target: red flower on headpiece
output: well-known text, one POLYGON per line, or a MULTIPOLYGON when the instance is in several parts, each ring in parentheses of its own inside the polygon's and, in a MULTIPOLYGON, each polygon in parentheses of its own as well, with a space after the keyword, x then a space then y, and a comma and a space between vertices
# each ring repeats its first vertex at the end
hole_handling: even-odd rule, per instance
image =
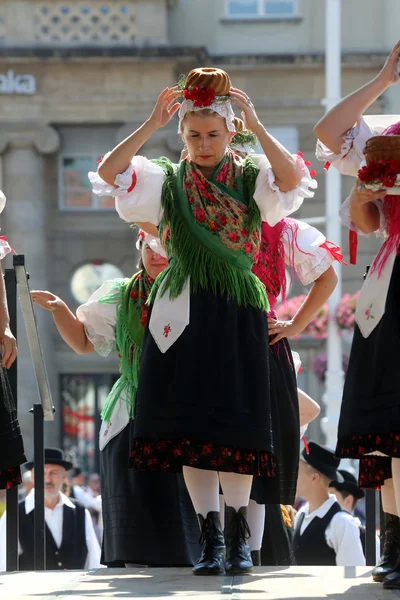
POLYGON ((369 183, 378 181, 382 183, 385 187, 389 188, 394 186, 400 169, 400 162, 394 159, 389 159, 384 161, 379 159, 376 163, 371 163, 361 168, 358 172, 359 179, 365 183, 369 183))
POLYGON ((185 99, 193 101, 195 107, 206 107, 211 105, 214 100, 216 95, 214 89, 210 87, 200 87, 196 86, 191 90, 184 90, 183 94, 184 94, 185 99))
POLYGON ((141 228, 138 233, 138 240, 142 240, 144 239, 146 234, 145 233, 141 228))

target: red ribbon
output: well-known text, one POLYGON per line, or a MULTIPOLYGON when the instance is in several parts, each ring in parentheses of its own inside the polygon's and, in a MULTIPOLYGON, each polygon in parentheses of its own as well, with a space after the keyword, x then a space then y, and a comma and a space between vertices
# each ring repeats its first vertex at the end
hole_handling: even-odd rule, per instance
POLYGON ((309 450, 308 444, 306 439, 304 435, 303 438, 302 438, 306 454, 309 455, 310 451, 309 450))
POLYGON ((350 258, 350 262, 351 266, 356 264, 357 255, 358 239, 358 235, 356 231, 350 230, 349 235, 349 244, 350 258))
POLYGON ((328 171, 331 165, 331 162, 327 161, 324 165, 324 170, 328 171))
POLYGON ((340 253, 341 248, 328 240, 326 240, 326 242, 319 247, 326 249, 329 253, 330 253, 334 260, 335 260, 341 264, 347 265, 343 258, 343 254, 340 253))

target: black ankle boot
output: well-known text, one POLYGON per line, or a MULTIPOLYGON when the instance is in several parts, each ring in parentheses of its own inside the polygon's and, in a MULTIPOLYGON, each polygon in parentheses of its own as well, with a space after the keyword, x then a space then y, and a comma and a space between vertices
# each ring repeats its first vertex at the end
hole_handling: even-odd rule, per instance
POLYGON ((237 575, 248 573, 252 571, 253 565, 250 550, 247 541, 251 535, 246 518, 247 514, 247 507, 241 507, 238 512, 233 508, 226 506, 225 515, 226 520, 225 535, 227 559, 225 565, 226 574, 237 575))
POLYGON ((377 582, 382 582, 385 578, 396 566, 400 557, 400 520, 397 516, 385 513, 385 526, 382 535, 384 544, 381 557, 376 567, 373 569, 372 574, 373 580, 377 582))
POLYGON ((225 546, 219 512, 209 512, 206 518, 199 514, 198 516, 201 532, 199 543, 203 545, 202 553, 192 570, 194 575, 219 575, 225 573, 224 563, 225 561, 225 546))
POLYGON ((251 550, 251 555, 253 566, 261 566, 261 551, 259 550, 253 550, 252 552, 251 550))

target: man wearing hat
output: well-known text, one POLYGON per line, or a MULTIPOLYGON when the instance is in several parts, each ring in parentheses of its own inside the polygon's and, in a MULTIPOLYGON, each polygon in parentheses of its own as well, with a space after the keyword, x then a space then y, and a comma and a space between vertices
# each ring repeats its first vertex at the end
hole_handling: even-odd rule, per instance
MULTIPOLYGON (((341 482, 334 480, 330 483, 330 487, 335 495, 342 509, 354 516, 359 526, 361 540, 364 553, 365 554, 365 550, 366 536, 365 527, 357 517, 354 512, 358 503, 365 495, 364 491, 358 487, 356 478, 349 471, 343 470, 338 470, 338 473, 343 477, 343 482, 341 482)), ((380 540, 378 534, 376 537, 376 556, 380 557, 380 540)))
POLYGON ((314 442, 310 442, 308 446, 308 453, 305 448, 301 455, 297 488, 297 495, 308 501, 296 514, 293 547, 296 561, 298 565, 327 566, 365 566, 365 559, 360 538, 359 522, 347 512, 343 511, 335 496, 329 493, 329 486, 332 480, 342 483, 344 479, 337 470, 340 460, 335 457, 333 452, 314 442))
MULTIPOLYGON (((61 492, 62 486, 66 476, 66 472, 72 468, 72 463, 65 461, 63 451, 55 448, 46 448, 45 453, 45 465, 44 469, 45 493, 46 553, 46 570, 81 569, 90 569, 100 567, 100 547, 95 534, 89 512, 84 507, 73 504, 70 499, 61 492)), ((35 489, 33 488, 24 501, 19 504, 19 570, 34 570, 34 519, 35 489)), ((0 519, 0 571, 6 571, 6 514, 0 519)), ((34 483, 34 463, 26 463, 26 468, 31 471, 34 483)))

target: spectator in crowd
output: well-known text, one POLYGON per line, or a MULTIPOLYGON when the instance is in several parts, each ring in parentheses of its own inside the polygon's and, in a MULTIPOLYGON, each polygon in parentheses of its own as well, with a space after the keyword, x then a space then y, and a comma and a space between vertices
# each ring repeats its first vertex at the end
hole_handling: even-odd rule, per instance
POLYGON ((298 565, 345 566, 365 566, 365 559, 360 536, 359 521, 353 518, 348 512, 344 511, 333 494, 329 494, 329 486, 332 480, 343 483, 343 477, 337 471, 340 461, 335 457, 333 452, 311 441, 308 446, 308 454, 305 448, 301 455, 297 488, 297 495, 304 498, 307 502, 298 512, 295 519, 295 528, 293 546, 296 561, 298 565))
MULTIPOLYGON (((65 460, 62 450, 48 447, 45 451, 45 508, 46 538, 46 570, 53 570, 95 568, 100 567, 100 547, 94 531, 89 512, 82 506, 75 505, 61 491, 67 471, 73 467, 71 463, 65 460)), ((25 499, 19 505, 19 570, 34 570, 34 525, 35 489, 33 488, 25 499)), ((6 514, 4 513, 0 521, 0 571, 6 571, 6 514)), ((31 470, 34 484, 34 465, 32 461, 25 466, 31 470)))

